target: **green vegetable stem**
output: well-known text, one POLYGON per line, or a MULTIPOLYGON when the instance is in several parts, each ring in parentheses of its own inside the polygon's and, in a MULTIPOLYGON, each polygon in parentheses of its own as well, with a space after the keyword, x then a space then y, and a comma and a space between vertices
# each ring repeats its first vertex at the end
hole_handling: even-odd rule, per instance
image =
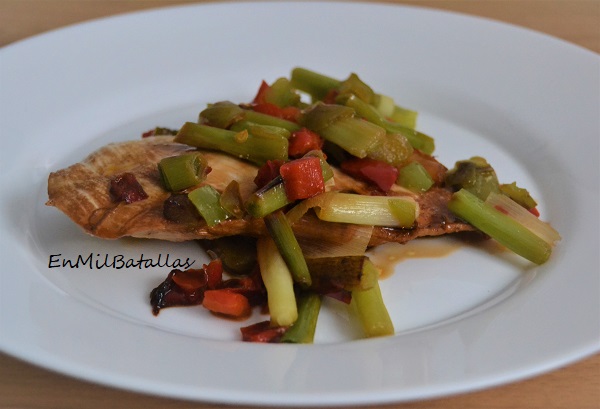
POLYGON ((398 175, 397 183, 402 186, 414 192, 425 192, 434 185, 434 181, 424 167, 419 162, 412 162, 401 168, 398 175))
POLYGON ((354 116, 354 111, 350 108, 338 105, 317 104, 305 113, 303 120, 304 125, 309 129, 317 133, 325 139, 339 146, 351 154, 357 157, 362 158, 366 157, 369 151, 382 144, 386 133, 385 129, 377 125, 354 116))
POLYGON ((206 185, 195 189, 188 193, 188 197, 189 199, 209 226, 213 226, 227 219, 229 215, 226 211, 220 204, 220 193, 210 185, 206 185))
MULTIPOLYGON (((367 337, 373 337, 393 335, 395 330, 387 309, 384 303, 378 281, 374 286, 366 290, 358 290, 352 291, 352 299, 351 304, 367 337)), ((366 268, 376 268, 372 265, 366 265, 366 268)))
POLYGON ((246 130, 239 132, 218 128, 206 125, 187 122, 181 128, 175 138, 175 142, 177 142, 200 148, 222 151, 236 157, 261 165, 268 160, 287 160, 288 140, 281 136, 272 133, 258 135, 251 133, 246 130))
POLYGON ((248 213, 255 218, 261 218, 285 206, 290 203, 285 191, 282 176, 278 176, 262 188, 253 193, 247 200, 244 205, 248 213))
POLYGON ((298 312, 292 275, 270 236, 263 236, 257 240, 257 258, 261 274, 267 293, 269 311, 271 319, 271 325, 276 326, 290 326, 298 319, 298 312))
POLYGON ((191 153, 182 155, 165 158, 160 161, 158 166, 161 178, 166 188, 170 191, 179 191, 196 185, 204 179, 207 166, 207 160, 199 153, 191 153))
POLYGON ((228 101, 224 101, 208 105, 199 115, 199 123, 223 129, 228 129, 237 122, 246 121, 256 124, 262 125, 273 126, 285 129, 290 132, 300 129, 299 125, 293 122, 273 116, 247 109, 228 101))
POLYGON ((315 100, 323 100, 332 89, 336 89, 340 86, 341 82, 335 79, 307 69, 301 68, 294 68, 291 73, 291 85, 295 88, 309 94, 315 100))
POLYGON ((293 277, 294 281, 303 287, 307 287, 311 285, 311 278, 306 261, 290 224, 283 211, 278 210, 265 216, 264 220, 267 228, 281 255, 285 261, 293 277))
POLYGON ((542 264, 548 260, 552 251, 552 246, 513 218, 487 204, 472 193, 465 189, 461 189, 453 195, 447 207, 458 216, 474 226, 517 254, 537 264, 542 264))
POLYGON ((284 343, 303 343, 308 344, 313 343, 319 314, 321 306, 321 296, 312 292, 304 292, 297 297, 298 309, 298 317, 295 323, 285 332, 280 341, 284 343))

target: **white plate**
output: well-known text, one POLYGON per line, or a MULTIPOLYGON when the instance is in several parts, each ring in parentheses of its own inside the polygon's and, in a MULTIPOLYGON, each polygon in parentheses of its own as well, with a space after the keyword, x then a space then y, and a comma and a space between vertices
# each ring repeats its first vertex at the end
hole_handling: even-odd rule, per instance
POLYGON ((352 3, 229 3, 171 8, 121 16, 66 28, 5 47, 1 52, 2 171, 0 341, 2 351, 54 370, 108 385, 167 396, 230 403, 310 405, 378 403, 433 397, 491 386, 532 376, 588 356, 599 349, 599 272, 598 247, 599 57, 591 52, 533 32, 485 20, 418 8, 352 3), (50 255, 139 258, 165 256, 206 260, 194 245, 128 240, 108 242, 86 236, 56 209, 45 207, 47 173, 83 158, 91 150, 110 141, 132 139, 156 125, 177 127, 185 120, 194 119, 206 103, 226 99, 239 102, 251 100, 261 80, 287 76, 293 66, 304 66, 341 79, 354 70, 377 90, 421 112, 419 127, 437 138, 439 158, 446 164, 478 154, 488 158, 504 182, 518 181, 540 198, 542 217, 552 222, 564 237, 549 263, 537 268, 489 247, 464 247, 441 259, 406 259, 381 286, 398 332, 394 337, 353 341, 354 329, 345 311, 329 302, 319 322, 316 346, 246 344, 237 340, 239 323, 214 319, 200 309, 173 309, 152 317, 146 297, 168 269, 50 268, 50 255))

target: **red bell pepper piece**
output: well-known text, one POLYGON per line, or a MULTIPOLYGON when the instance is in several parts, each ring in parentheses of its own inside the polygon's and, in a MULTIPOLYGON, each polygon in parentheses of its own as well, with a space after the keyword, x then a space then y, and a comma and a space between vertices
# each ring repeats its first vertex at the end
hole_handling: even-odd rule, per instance
POLYGON ((384 192, 388 192, 396 181, 398 176, 398 169, 391 165, 384 162, 368 158, 357 159, 348 160, 341 163, 341 169, 352 176, 376 185, 381 190, 384 192))
POLYGON ((248 342, 274 343, 278 342, 287 329, 287 327, 279 326, 271 326, 270 321, 264 321, 240 328, 242 335, 242 340, 248 342))
POLYGON ((212 312, 238 318, 246 317, 250 315, 251 311, 250 303, 244 295, 224 289, 219 289, 215 290, 209 290, 205 291, 202 305, 212 312))
POLYGON ((175 269, 170 272, 165 280, 151 291, 150 296, 150 303, 152 307, 152 313, 157 316, 161 309, 176 306, 187 306, 198 305, 202 303, 205 288, 201 285, 206 283, 206 276, 202 270, 195 270, 201 273, 192 280, 188 280, 185 273, 177 269, 175 269))
POLYGON ((291 107, 280 107, 272 103, 270 103, 266 100, 266 96, 270 88, 270 86, 263 80, 253 101, 252 108, 254 111, 258 112, 283 119, 294 122, 298 122, 301 112, 299 108, 290 106, 291 107))
POLYGON ((222 283, 223 273, 222 261, 220 259, 216 259, 207 264, 203 265, 203 269, 174 270, 171 279, 183 290, 189 293, 203 288, 214 289, 222 283))
POLYGON ((292 133, 289 139, 288 155, 294 158, 298 158, 303 156, 310 151, 315 150, 321 150, 323 145, 324 141, 317 133, 313 132, 306 128, 301 128, 301 129, 292 133))
POLYGON ((283 179, 285 191, 287 196, 290 201, 309 198, 318 194, 324 192, 324 181, 319 157, 304 157, 283 164, 280 169, 280 173, 283 179))
POLYGON ((280 174, 279 171, 281 166, 284 162, 280 160, 267 160, 267 162, 259 168, 256 176, 254 182, 259 189, 263 187, 280 174))
POLYGON ((267 82, 263 80, 255 97, 253 100, 253 104, 261 104, 266 102, 266 94, 268 91, 270 87, 267 83, 267 82))
POLYGON ((223 281, 223 265, 221 259, 218 258, 213 260, 208 264, 203 266, 206 275, 207 281, 207 287, 210 289, 214 289, 218 287, 223 281))
POLYGON ((184 271, 180 270, 173 270, 172 279, 184 292, 189 293, 196 291, 203 288, 207 285, 207 276, 203 269, 189 269, 184 271))
POLYGON ((248 300, 251 306, 256 306, 266 304, 266 291, 260 275, 260 271, 257 269, 250 275, 231 278, 222 282, 219 287, 221 289, 226 289, 229 291, 238 293, 244 295, 248 300))
POLYGON ((265 102, 266 103, 254 104, 252 107, 254 111, 258 112, 290 121, 294 122, 298 122, 301 112, 299 108, 291 106, 285 107, 280 107, 276 105, 271 103, 265 102))
POLYGON ((115 202, 124 201, 129 204, 138 201, 143 200, 148 198, 148 196, 134 174, 126 172, 115 176, 110 181, 110 192, 115 202))

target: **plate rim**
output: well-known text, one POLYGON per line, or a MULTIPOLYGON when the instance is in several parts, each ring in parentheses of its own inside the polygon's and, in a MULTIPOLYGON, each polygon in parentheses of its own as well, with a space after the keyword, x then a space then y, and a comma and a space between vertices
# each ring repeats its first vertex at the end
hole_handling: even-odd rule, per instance
MULTIPOLYGON (((67 30, 75 30, 79 27, 115 19, 126 19, 134 15, 149 13, 160 13, 166 10, 188 8, 219 7, 226 4, 226 8, 236 3, 220 3, 187 4, 172 6, 168 6, 124 13, 119 15, 90 20, 51 30, 7 45, 0 49, 0 58, 9 49, 20 47, 27 42, 35 42, 42 37, 44 42, 53 33, 63 33, 67 30)), ((533 30, 494 20, 452 12, 410 5, 379 3, 356 3, 357 4, 380 7, 406 8, 417 9, 428 13, 451 14, 469 19, 485 21, 535 34, 545 39, 551 39, 569 47, 578 49, 594 56, 598 63, 598 54, 577 45, 568 42, 533 30)), ((522 374, 521 378, 506 379, 504 383, 520 379, 524 379, 565 365, 594 354, 600 350, 600 345, 597 340, 591 341, 589 347, 577 353, 573 352, 562 357, 562 359, 552 364, 548 364, 546 368, 522 374)), ((52 370, 62 372, 49 362, 34 362, 29 360, 31 356, 22 355, 15 349, 6 348, 6 344, 0 336, 0 345, 2 351, 33 364, 52 370)), ((256 397, 255 403, 295 404, 291 402, 284 402, 277 399, 272 401, 263 397, 256 397)), ((385 400, 372 400, 372 397, 366 397, 362 403, 384 403, 398 400, 392 396, 385 400)), ((351 400, 341 401, 332 398, 327 404, 345 404, 356 402, 356 395, 351 400)), ((322 2, 331 5, 346 7, 353 3, 333 2, 322 2)), ((438 394, 425 395, 426 398, 451 395, 447 390, 438 394)), ((253 4, 261 4, 274 3, 269 1, 250 1, 242 3, 253 4)), ((480 388, 499 384, 491 379, 487 383, 483 383, 480 388)), ((315 405, 324 403, 310 400, 300 402, 304 404, 315 405)), ((457 393, 475 390, 466 386, 462 389, 454 391, 457 393)), ((292 1, 283 3, 310 4, 315 2, 292 1)), ((147 390, 135 389, 130 386, 125 388, 143 393, 148 393, 147 390)), ((99 383, 104 383, 92 377, 87 379, 99 383)), ((119 384, 105 383, 111 386, 119 388, 119 384)), ((242 403, 236 400, 229 403, 242 403)), ((73 373, 68 373, 73 376, 79 374, 73 373)), ((424 395, 414 396, 415 399, 424 395)), ((308 399, 303 395, 304 400, 308 399)))

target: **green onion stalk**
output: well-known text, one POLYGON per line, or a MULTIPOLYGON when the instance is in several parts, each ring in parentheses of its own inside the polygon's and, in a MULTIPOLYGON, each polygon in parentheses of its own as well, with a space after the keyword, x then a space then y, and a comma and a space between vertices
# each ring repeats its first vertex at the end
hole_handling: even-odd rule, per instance
POLYGON ((288 149, 288 139, 274 134, 264 134, 256 135, 251 133, 246 130, 239 132, 218 128, 206 125, 187 122, 181 128, 175 138, 175 142, 177 142, 204 149, 217 150, 254 163, 258 165, 262 165, 268 160, 286 160, 288 149))
POLYGON ((296 322, 298 315, 298 311, 292 275, 284 260, 278 250, 276 245, 270 236, 263 236, 257 240, 257 258, 260 271, 267 293, 267 300, 272 326, 289 326, 296 322))
POLYGON ((228 212, 220 205, 220 193, 210 185, 205 185, 191 191, 187 194, 189 199, 209 226, 213 226, 223 221, 227 220, 230 216, 228 212))
POLYGON ((321 296, 313 292, 309 292, 307 291, 300 294, 297 299, 298 307, 298 317, 295 323, 285 332, 280 341, 283 343, 300 343, 309 344, 313 343, 317 325, 318 317, 321 306, 321 296))
MULTIPOLYGON (((393 335, 395 331, 388 311, 384 303, 379 284, 377 281, 374 286, 366 290, 358 290, 352 291, 352 297, 351 306, 354 310, 364 332, 367 337, 376 337, 393 335)), ((374 266, 366 268, 375 268, 374 266)))
POLYGON ((513 218, 487 204, 472 193, 464 188, 453 194, 448 204, 448 208, 459 217, 494 239, 517 254, 536 264, 542 264, 546 262, 552 253, 552 245, 539 237, 513 218))
POLYGON ((173 192, 180 191, 199 184, 206 177, 207 161, 200 153, 190 153, 177 156, 164 158, 159 162, 158 167, 163 183, 168 190, 173 192))
POLYGON ((283 211, 278 210, 269 214, 264 217, 265 224, 281 255, 285 261, 296 283, 303 287, 307 287, 311 285, 311 276, 305 259, 299 244, 293 232, 290 224, 283 211))
POLYGON ((290 132, 296 131, 302 127, 294 122, 279 118, 266 114, 247 109, 228 101, 208 105, 199 115, 199 123, 223 129, 228 129, 238 122, 245 121, 260 125, 272 126, 285 129, 290 132))

